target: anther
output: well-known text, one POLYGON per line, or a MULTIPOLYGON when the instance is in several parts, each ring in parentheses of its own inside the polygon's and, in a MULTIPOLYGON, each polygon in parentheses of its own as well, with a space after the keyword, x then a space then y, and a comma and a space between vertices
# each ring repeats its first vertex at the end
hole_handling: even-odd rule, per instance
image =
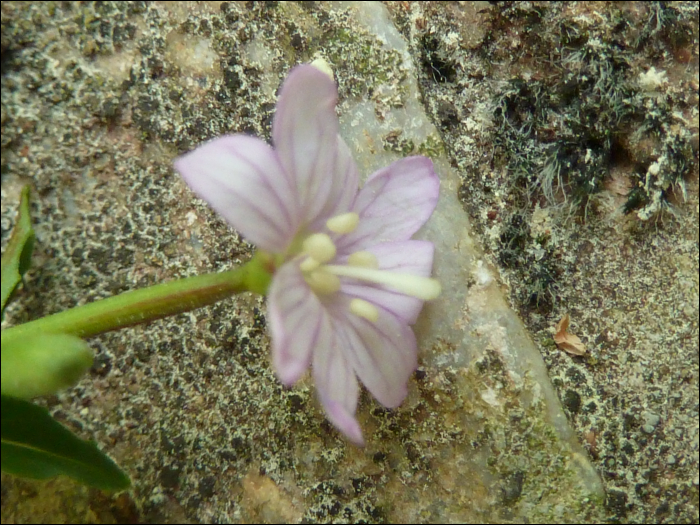
POLYGON ((329 230, 335 233, 346 234, 354 231, 358 224, 359 220, 359 215, 353 211, 345 214, 338 215, 327 220, 326 225, 329 230))
POLYGON ((347 261, 348 265, 352 266, 378 269, 378 261, 375 255, 367 251, 359 251, 353 253, 349 256, 347 261))
POLYGON ((332 260, 336 254, 336 248, 329 236, 324 233, 317 233, 311 235, 304 240, 302 247, 304 252, 319 263, 322 264, 332 260))
POLYGON ((318 294, 325 295, 333 293, 340 289, 340 280, 337 276, 325 271, 322 269, 318 269, 305 276, 306 281, 314 292, 318 294))
POLYGON ((372 304, 367 301, 357 298, 355 298, 350 301, 349 308, 351 312, 358 316, 366 319, 372 322, 377 322, 378 318, 378 311, 376 307, 372 304))
POLYGON ((306 273, 316 269, 321 265, 317 260, 312 257, 307 257, 299 266, 302 272, 306 273))

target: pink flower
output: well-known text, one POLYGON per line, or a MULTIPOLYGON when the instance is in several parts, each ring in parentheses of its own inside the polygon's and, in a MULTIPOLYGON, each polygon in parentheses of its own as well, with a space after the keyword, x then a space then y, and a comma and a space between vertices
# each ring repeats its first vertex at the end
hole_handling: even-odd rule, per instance
POLYGON ((440 284, 430 278, 434 248, 431 242, 409 239, 428 220, 438 201, 439 180, 428 157, 404 158, 373 174, 358 192, 358 171, 347 147, 338 134, 338 121, 335 112, 338 91, 332 78, 312 65, 295 66, 282 86, 272 127, 274 149, 259 139, 243 135, 226 136, 210 141, 176 160, 175 166, 192 190, 260 249, 273 253, 278 265, 268 291, 268 319, 271 331, 273 367, 285 386, 298 381, 310 364, 320 400, 330 421, 354 443, 363 445, 362 433, 355 414, 359 393, 357 376, 381 404, 394 409, 407 394, 407 381, 417 365, 417 344, 411 326, 416 320, 424 301, 439 296, 440 284))

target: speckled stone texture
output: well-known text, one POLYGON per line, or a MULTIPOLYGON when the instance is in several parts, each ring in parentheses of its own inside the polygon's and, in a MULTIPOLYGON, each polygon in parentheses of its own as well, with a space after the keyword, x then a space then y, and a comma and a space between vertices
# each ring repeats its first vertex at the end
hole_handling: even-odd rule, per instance
POLYGON ((8 240, 22 183, 33 185, 37 249, 24 287, 6 313, 3 327, 163 280, 229 268, 249 258, 253 248, 189 192, 172 168, 172 159, 203 141, 225 133, 246 132, 268 139, 277 89, 292 65, 324 56, 339 82, 341 131, 365 176, 402 155, 423 154, 434 159, 442 181, 439 210, 420 235, 437 243, 436 271, 445 289, 444 297, 427 307, 416 328, 421 342, 420 363, 403 406, 389 412, 364 393, 357 413, 369 443, 361 450, 345 443, 322 416, 310 378, 285 390, 271 372, 264 300, 250 294, 155 323, 91 339, 97 364, 75 388, 42 401, 58 419, 82 436, 94 440, 132 475, 133 489, 120 495, 103 494, 61 479, 40 483, 2 476, 2 522, 451 522, 480 521, 585 522, 698 522, 698 11, 694 3, 387 2, 383 3, 265 2, 94 3, 2 2, 2 243, 8 240), (587 350, 583 357, 570 356, 553 342, 554 326, 566 312, 587 350))

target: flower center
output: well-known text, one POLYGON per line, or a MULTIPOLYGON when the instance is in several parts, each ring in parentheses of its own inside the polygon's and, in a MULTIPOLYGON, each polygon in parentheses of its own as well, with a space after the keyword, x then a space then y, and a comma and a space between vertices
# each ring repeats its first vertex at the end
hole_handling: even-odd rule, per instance
MULTIPOLYGON (((440 294, 441 288, 439 282, 432 278, 397 272, 378 269, 378 261, 372 253, 365 251, 354 252, 349 256, 346 265, 328 264, 336 258, 337 248, 327 233, 313 233, 303 240, 301 252, 305 257, 299 266, 307 283, 317 295, 327 295, 337 292, 341 287, 340 276, 381 285, 398 292, 424 300, 435 299, 440 294)), ((331 232, 344 234, 351 233, 356 228, 359 221, 359 214, 351 212, 333 217, 327 221, 326 225, 331 232)), ((350 301, 349 309, 354 314, 374 322, 378 320, 378 309, 368 301, 356 298, 350 301)))

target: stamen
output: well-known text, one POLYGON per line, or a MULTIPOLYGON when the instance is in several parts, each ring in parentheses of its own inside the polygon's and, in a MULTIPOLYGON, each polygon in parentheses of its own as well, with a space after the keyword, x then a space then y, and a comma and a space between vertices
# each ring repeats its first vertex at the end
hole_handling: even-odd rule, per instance
POLYGON ((362 317, 372 322, 377 322, 378 318, 378 311, 376 307, 372 304, 367 301, 357 298, 355 298, 350 301, 349 308, 351 312, 360 317, 362 317))
POLYGON ((327 220, 326 225, 330 231, 341 234, 346 234, 355 230, 359 221, 359 215, 353 211, 348 213, 342 214, 331 218, 327 220))
POLYGON ((324 233, 317 233, 309 236, 303 242, 302 248, 305 253, 317 261, 322 264, 332 260, 336 254, 336 248, 329 236, 324 233))
POLYGON ((342 276, 371 282, 385 285, 397 291, 417 298, 423 300, 431 300, 437 298, 442 290, 440 284, 436 279, 395 272, 350 266, 330 265, 325 265, 324 270, 338 276, 342 276))
POLYGON ((318 294, 325 295, 333 293, 340 289, 340 280, 337 276, 325 271, 322 269, 318 269, 305 276, 306 281, 314 292, 318 294))
POLYGON ((321 265, 317 260, 312 257, 307 257, 299 266, 302 272, 306 273, 316 269, 321 265))
POLYGON ((367 251, 359 251, 353 253, 349 256, 347 261, 348 265, 352 266, 369 268, 378 269, 378 261, 375 255, 367 251))

